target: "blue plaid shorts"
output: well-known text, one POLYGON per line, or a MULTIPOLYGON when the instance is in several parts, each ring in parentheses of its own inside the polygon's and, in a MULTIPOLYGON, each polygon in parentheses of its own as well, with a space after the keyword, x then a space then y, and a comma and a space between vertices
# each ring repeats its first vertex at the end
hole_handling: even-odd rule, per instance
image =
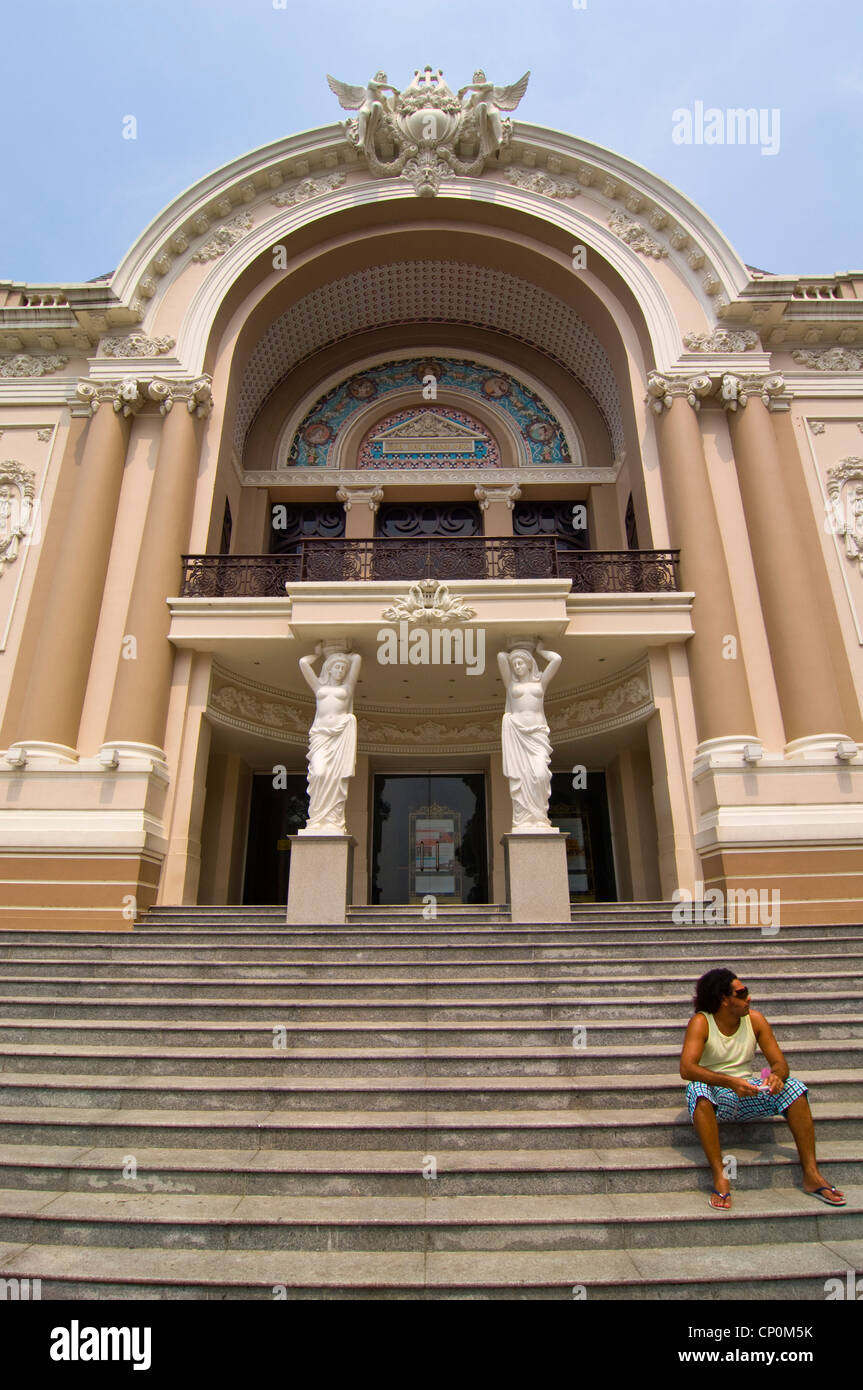
MULTIPOLYGON (((714 1087, 702 1082, 690 1082, 685 1090, 690 1117, 694 1117, 695 1106, 699 1098, 705 1098, 714 1104, 718 1121, 733 1122, 743 1122, 756 1119, 761 1119, 781 1114, 796 1100, 807 1093, 808 1087, 794 1077, 788 1076, 780 1093, 774 1095, 764 1091, 754 1097, 739 1097, 729 1088, 714 1087)), ((760 1084, 760 1075, 749 1078, 754 1084, 760 1084)))

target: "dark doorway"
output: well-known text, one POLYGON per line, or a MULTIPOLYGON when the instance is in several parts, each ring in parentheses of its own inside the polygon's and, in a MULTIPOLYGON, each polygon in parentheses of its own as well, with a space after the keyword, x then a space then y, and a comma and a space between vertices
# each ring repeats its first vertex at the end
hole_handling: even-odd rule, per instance
POLYGON ((585 788, 573 788, 573 773, 553 773, 549 812, 551 823, 570 834, 567 843, 567 861, 571 902, 617 902, 617 895, 605 778, 604 772, 587 773, 585 788))
POLYGON ((374 777, 373 833, 371 875, 371 901, 374 905, 420 903, 430 894, 442 905, 488 902, 488 871, 485 784, 483 773, 430 775, 383 774, 374 777))
POLYGON ((287 898, 290 857, 290 836, 304 826, 308 817, 308 795, 305 775, 276 776, 262 773, 253 777, 243 899, 243 904, 286 904, 287 898))

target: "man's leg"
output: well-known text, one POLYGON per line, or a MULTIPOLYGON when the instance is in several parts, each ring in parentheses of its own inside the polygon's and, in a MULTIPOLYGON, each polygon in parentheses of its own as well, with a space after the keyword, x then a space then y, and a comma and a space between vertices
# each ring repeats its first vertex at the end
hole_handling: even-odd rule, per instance
MULTIPOLYGON (((795 1141, 803 1173, 803 1186, 805 1191, 812 1192, 819 1188, 829 1188, 830 1184, 819 1171, 816 1161, 814 1125, 806 1094, 797 1098, 783 1113, 788 1123, 795 1141)), ((835 1196, 828 1191, 822 1194, 829 1203, 839 1205, 843 1194, 837 1190, 835 1196)))
POLYGON ((693 1114, 693 1124, 711 1169, 714 1190, 726 1197, 724 1203, 711 1195, 711 1204, 716 1205, 717 1209, 730 1209, 731 1204, 730 1191, 730 1183, 723 1169, 721 1147, 716 1111, 712 1103, 704 1097, 700 1097, 696 1102, 693 1114))

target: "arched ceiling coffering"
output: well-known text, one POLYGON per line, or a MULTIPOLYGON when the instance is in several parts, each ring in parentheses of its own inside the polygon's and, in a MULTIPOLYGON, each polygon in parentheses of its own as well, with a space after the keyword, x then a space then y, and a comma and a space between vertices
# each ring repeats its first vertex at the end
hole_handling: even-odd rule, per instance
POLYGON ((536 348, 566 369, 596 403, 608 430, 615 459, 623 459, 624 429, 619 394, 610 358, 590 327, 564 301, 527 280, 500 270, 441 260, 420 260, 374 265, 330 282, 304 297, 272 323, 252 351, 243 376, 235 417, 234 442, 239 455, 255 416, 273 390, 298 363, 335 342, 370 329, 422 322, 446 323, 492 330, 536 348))

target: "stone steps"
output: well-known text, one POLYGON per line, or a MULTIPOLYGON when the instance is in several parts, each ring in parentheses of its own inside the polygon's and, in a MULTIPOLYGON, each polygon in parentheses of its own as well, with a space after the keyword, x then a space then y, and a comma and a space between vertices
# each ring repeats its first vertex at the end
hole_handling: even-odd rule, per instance
MULTIPOLYGON (((114 1147, 50 1146, 0 1144, 0 1187, 85 1192, 208 1194, 320 1196, 417 1196, 417 1176, 428 1168, 428 1155, 422 1150, 294 1150, 290 1149, 136 1148, 137 1174, 134 1185, 124 1176, 114 1147)), ((441 1150, 436 1157, 435 1195, 600 1194, 706 1191, 704 1162, 699 1148, 690 1145, 677 1147, 441 1150)), ((780 1144, 757 1147, 735 1145, 738 1173, 735 1192, 794 1186, 799 1173, 790 1136, 780 1144)), ((820 1141, 819 1154, 838 1185, 863 1182, 863 1147, 855 1140, 820 1141)))
POLYGON ((47 1298, 272 1298, 278 1284, 293 1298, 568 1298, 582 1284, 591 1298, 824 1298, 824 1281, 863 1261, 863 929, 785 927, 773 936, 748 927, 676 926, 666 904, 580 906, 570 927, 514 927, 496 909, 457 910, 425 923, 419 910, 354 910, 346 928, 286 928, 283 908, 155 910, 130 933, 0 932, 0 1276, 41 1278, 47 1298), (696 975, 729 958, 767 1012, 794 1071, 810 1086, 821 1165, 847 1192, 848 1207, 833 1212, 802 1193, 792 1138, 781 1119, 722 1126, 723 1149, 739 1166, 732 1215, 708 1209, 709 1173, 684 1107, 678 1056, 696 975))
MULTIPOLYGON (((123 1109, 111 1105, 94 1111, 72 1105, 52 1106, 42 1103, 4 1106, 0 1115, 0 1144, 21 1142, 134 1146, 146 1139, 148 1146, 188 1147, 405 1149, 421 1146, 432 1155, 440 1149, 477 1148, 639 1147, 661 1145, 698 1145, 687 1113, 680 1104, 652 1108, 467 1110, 356 1110, 166 1109, 123 1109)), ((863 1101, 812 1102, 821 1138, 863 1142, 863 1101)), ((763 1120, 723 1127, 725 1151, 733 1153, 735 1144, 775 1144, 788 1139, 784 1121, 763 1120)))
MULTIPOLYGON (((0 1242, 175 1249, 290 1251, 546 1251, 635 1250, 711 1243, 717 1218, 702 1192, 653 1193, 648 1204, 641 1193, 541 1196, 521 1195, 518 1202, 499 1196, 441 1196, 428 1191, 409 1197, 311 1197, 109 1193, 0 1190, 0 1242)), ((722 1243, 747 1245, 762 1239, 772 1244, 784 1241, 860 1240, 863 1235, 863 1203, 829 1213, 820 1202, 791 1187, 735 1193, 735 1221, 725 1221, 722 1243)))
MULTIPOLYGON (((426 1049, 360 1048, 296 1048, 289 1052, 269 1047, 225 1047, 217 1042, 207 1048, 165 1047, 141 1042, 137 1047, 20 1042, 0 1045, 0 1084, 12 1073, 68 1076, 70 1068, 76 1076, 219 1077, 255 1077, 265 1086, 302 1077, 335 1081, 352 1077, 389 1078, 394 1083, 416 1077, 459 1079, 463 1077, 562 1077, 570 1088, 574 1079, 611 1074, 625 1078, 630 1086, 649 1087, 649 1077, 664 1067, 663 1077, 681 1087, 674 1074, 680 1054, 680 1045, 638 1044, 635 1048, 617 1040, 610 1045, 591 1043, 591 1048, 451 1048, 426 1049)), ((863 1073, 863 1039, 849 1042, 844 1039, 816 1038, 784 1045, 791 1069, 839 1070, 855 1082, 863 1073)))
MULTIPOLYGON (((543 1076, 388 1076, 310 1077, 301 1075, 234 1077, 174 1075, 168 1089, 162 1075, 106 1075, 26 1072, 0 1071, 0 1106, 74 1106, 89 1110, 118 1109, 139 1104, 155 1110, 181 1110, 194 1106, 206 1111, 254 1110, 262 1113, 337 1110, 402 1111, 459 1109, 467 1111, 556 1110, 590 1111, 616 1105, 623 1110, 670 1106, 680 1099, 681 1081, 671 1073, 559 1075, 543 1076)), ((823 1070, 807 1068, 807 1085, 830 1106, 855 1101, 863 1107, 863 1068, 823 1070)))
MULTIPOLYGON (((132 998, 110 996, 110 1015, 113 1023, 128 1020, 160 1022, 218 1019, 228 1022, 261 1023, 284 1028, 292 1043, 325 1045, 325 1037, 366 1047, 368 1035, 379 1036, 383 1028, 391 1040, 407 1045, 447 1046, 465 1041, 472 1032, 479 1041, 495 1046, 518 1041, 525 1044, 571 1045, 573 1021, 586 1026, 601 1020, 639 1020, 645 1008, 641 1000, 587 997, 568 1001, 573 1009, 573 1020, 527 1020, 405 1021, 375 1022, 372 1012, 367 1020, 301 1022, 290 1020, 291 999, 250 997, 242 999, 201 996, 194 998, 184 995, 154 994, 150 997, 132 998)), ((106 1014, 106 995, 0 996, 0 1028, 4 1020, 19 1019, 31 1005, 41 1017, 57 1020, 89 1020, 106 1014)), ((770 1016, 806 1017, 816 1000, 826 1019, 832 1014, 859 1014, 863 991, 820 992, 801 999, 789 992, 770 996, 770 1016)), ((688 1019, 690 1005, 686 999, 656 999, 650 1007, 655 1020, 688 1019)))
POLYGON ((741 1245, 712 1243, 706 1260, 704 1245, 628 1251, 376 1252, 207 1251, 89 1247, 14 1245, 0 1247, 0 1263, 12 1276, 41 1278, 43 1299, 153 1300, 167 1297, 209 1300, 273 1299, 275 1290, 292 1299, 347 1301, 474 1299, 596 1301, 677 1299, 704 1301, 754 1299, 798 1301, 824 1298, 825 1281, 863 1267, 863 1241, 830 1239, 814 1242, 741 1245))

